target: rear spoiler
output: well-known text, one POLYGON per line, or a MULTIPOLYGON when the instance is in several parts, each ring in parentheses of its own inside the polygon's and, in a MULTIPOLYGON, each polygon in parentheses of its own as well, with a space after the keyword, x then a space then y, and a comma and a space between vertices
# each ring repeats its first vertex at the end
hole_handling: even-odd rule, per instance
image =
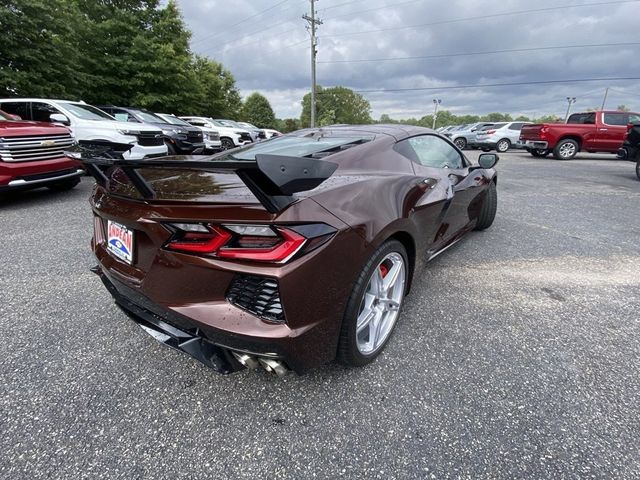
POLYGON ((164 168, 201 170, 215 172, 234 172, 245 184, 270 213, 277 213, 296 201, 293 194, 314 189, 331 176, 337 168, 338 164, 312 158, 265 154, 257 154, 255 160, 219 160, 215 157, 199 156, 165 157, 136 160, 124 159, 123 155, 130 149, 132 145, 98 141, 81 141, 66 154, 80 161, 85 165, 87 172, 93 176, 99 185, 106 188, 109 181, 108 170, 116 166, 122 170, 144 199, 152 200, 157 197, 152 187, 137 170, 145 168, 164 168))

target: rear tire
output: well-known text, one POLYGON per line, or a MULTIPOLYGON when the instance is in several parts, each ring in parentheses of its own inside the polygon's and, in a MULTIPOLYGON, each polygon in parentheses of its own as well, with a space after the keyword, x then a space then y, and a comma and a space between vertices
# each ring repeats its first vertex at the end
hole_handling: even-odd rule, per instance
POLYGON ((48 188, 53 191, 67 191, 72 189, 80 183, 80 177, 73 177, 75 178, 68 179, 48 185, 48 188))
POLYGON ((467 146, 467 142, 465 138, 461 137, 454 139, 454 144, 461 150, 465 149, 467 146))
POLYGON ((363 366, 372 362, 382 351, 391 337, 398 320, 409 280, 409 264, 406 249, 398 240, 389 240, 374 252, 364 266, 357 278, 345 310, 338 344, 337 361, 342 364, 351 367, 363 366), (377 291, 375 282, 386 279, 395 272, 397 276, 388 278, 392 285, 386 295, 374 296, 371 291, 377 291), (390 297, 393 297, 393 308, 391 304, 390 297), (365 323, 367 317, 372 318, 365 323))
POLYGON ((478 217, 477 223, 474 229, 477 230, 484 230, 490 227, 494 221, 497 209, 497 190, 495 182, 492 181, 486 192, 485 199, 478 217))
POLYGON ((579 147, 578 143, 574 140, 570 139, 564 139, 559 142, 553 150, 554 156, 557 160, 570 160, 574 158, 579 151, 579 147))
POLYGON ((511 147, 511 142, 507 139, 502 139, 496 143, 496 151, 500 153, 504 153, 508 151, 511 147))

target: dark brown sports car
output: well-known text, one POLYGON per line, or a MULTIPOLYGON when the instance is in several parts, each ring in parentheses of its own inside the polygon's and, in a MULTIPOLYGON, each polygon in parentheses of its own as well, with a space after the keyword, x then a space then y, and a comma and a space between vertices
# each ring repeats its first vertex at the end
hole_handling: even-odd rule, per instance
POLYGON ((95 270, 122 309, 161 342, 185 352, 221 372, 260 367, 280 375, 289 370, 300 372, 336 359, 349 366, 363 366, 378 356, 391 336, 413 276, 420 266, 453 244, 472 229, 483 230, 492 224, 496 211, 496 154, 481 154, 478 165, 472 165, 449 140, 428 129, 396 125, 336 126, 305 130, 210 157, 169 157, 139 161, 123 160, 116 151, 97 145, 83 145, 81 157, 90 173, 98 180, 90 202, 95 216, 92 246, 99 263, 95 270))

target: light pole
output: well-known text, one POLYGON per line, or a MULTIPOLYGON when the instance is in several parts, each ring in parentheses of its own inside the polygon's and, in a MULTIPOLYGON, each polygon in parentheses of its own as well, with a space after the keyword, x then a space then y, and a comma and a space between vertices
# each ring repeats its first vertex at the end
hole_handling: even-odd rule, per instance
POLYGON ((564 122, 566 123, 568 119, 570 113, 571 107, 571 105, 575 103, 576 101, 576 97, 566 97, 568 104, 564 122))
POLYGON ((433 118, 432 129, 435 129, 436 122, 439 105, 441 104, 442 100, 440 99, 433 99, 434 107, 434 113, 433 118))

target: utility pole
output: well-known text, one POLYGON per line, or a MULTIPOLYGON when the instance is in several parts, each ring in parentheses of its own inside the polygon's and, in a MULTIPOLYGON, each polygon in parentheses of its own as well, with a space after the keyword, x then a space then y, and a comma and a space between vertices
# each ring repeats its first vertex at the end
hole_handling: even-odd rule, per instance
POLYGON ((601 110, 604 110, 605 108, 605 104, 607 99, 609 88, 608 86, 605 91, 605 92, 601 108, 601 110))
POLYGON ((317 48, 316 27, 322 24, 323 22, 315 17, 315 2, 318 0, 310 0, 310 7, 311 15, 306 14, 301 17, 308 22, 308 30, 310 30, 311 42, 311 102, 310 123, 310 127, 315 127, 316 113, 316 64, 317 48))
POLYGON ((568 104, 564 122, 566 123, 568 119, 570 113, 571 107, 571 105, 575 103, 576 101, 576 97, 566 97, 568 104))
POLYGON ((442 100, 440 99, 433 99, 434 107, 434 113, 433 118, 432 129, 435 129, 436 122, 438 111, 439 105, 441 104, 442 100))

